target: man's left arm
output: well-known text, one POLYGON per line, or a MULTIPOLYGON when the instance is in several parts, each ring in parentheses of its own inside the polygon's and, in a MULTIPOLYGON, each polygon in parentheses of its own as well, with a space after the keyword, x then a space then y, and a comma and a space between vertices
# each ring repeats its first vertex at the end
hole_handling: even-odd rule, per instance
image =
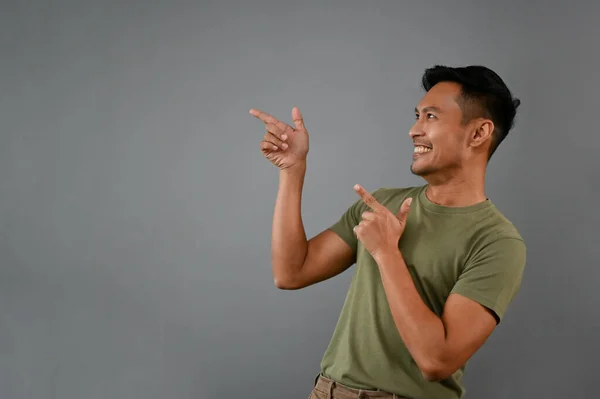
POLYGON ((519 289, 525 262, 525 246, 522 240, 514 238, 503 238, 495 241, 483 248, 469 261, 447 300, 441 318, 431 311, 423 301, 415 287, 402 255, 399 250, 378 251, 374 257, 379 267, 384 288, 397 329, 407 347, 426 379, 432 381, 447 378, 465 363, 486 341, 502 318, 509 304, 519 289))
POLYGON ((449 377, 469 359, 486 341, 502 318, 508 306, 519 289, 526 259, 525 243, 519 238, 499 238, 480 249, 468 261, 446 302, 441 319, 422 301, 397 245, 405 228, 412 198, 408 198, 403 202, 397 215, 382 205, 359 184, 353 188, 371 210, 363 213, 361 222, 354 228, 354 233, 378 264, 385 292, 396 327, 413 358, 427 380, 439 380, 449 377))

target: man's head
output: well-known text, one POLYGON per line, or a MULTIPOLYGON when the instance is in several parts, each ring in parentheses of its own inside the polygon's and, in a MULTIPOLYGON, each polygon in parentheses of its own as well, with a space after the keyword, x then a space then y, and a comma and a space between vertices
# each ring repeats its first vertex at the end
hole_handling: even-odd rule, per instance
POLYGON ((476 167, 483 168, 514 125, 514 120, 520 100, 514 98, 502 79, 494 71, 482 66, 452 67, 436 66, 426 70, 422 78, 422 85, 426 93, 415 109, 416 121, 411 130, 410 135, 415 145, 414 160, 410 170, 415 174, 423 177, 444 176, 452 176, 476 167))

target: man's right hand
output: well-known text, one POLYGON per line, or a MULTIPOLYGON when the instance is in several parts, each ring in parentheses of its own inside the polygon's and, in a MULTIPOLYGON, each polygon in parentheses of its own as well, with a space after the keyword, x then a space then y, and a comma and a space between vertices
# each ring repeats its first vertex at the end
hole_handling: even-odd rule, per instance
POLYGON ((251 109, 250 114, 256 117, 265 123, 266 133, 260 144, 262 155, 282 170, 296 165, 306 161, 307 154, 309 149, 309 140, 302 116, 298 108, 294 107, 292 111, 292 119, 294 122, 295 128, 259 110, 251 109))

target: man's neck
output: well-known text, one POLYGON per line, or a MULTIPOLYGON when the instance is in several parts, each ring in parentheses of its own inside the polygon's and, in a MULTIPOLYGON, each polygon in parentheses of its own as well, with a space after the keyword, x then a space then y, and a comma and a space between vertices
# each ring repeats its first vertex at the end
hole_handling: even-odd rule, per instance
POLYGON ((487 200, 484 187, 484 177, 477 179, 455 179, 442 183, 429 183, 426 192, 427 198, 432 202, 439 205, 453 207, 464 207, 473 205, 487 200))

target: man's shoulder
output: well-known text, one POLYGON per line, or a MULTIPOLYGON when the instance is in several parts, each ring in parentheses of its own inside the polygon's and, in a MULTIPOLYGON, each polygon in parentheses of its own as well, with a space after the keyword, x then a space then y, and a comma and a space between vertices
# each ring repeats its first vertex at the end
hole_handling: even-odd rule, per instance
POLYGON ((482 220, 481 226, 485 233, 486 238, 490 241, 493 241, 505 239, 515 239, 523 242, 524 240, 517 227, 508 217, 505 213, 504 213, 494 204, 488 208, 488 217, 482 220))

